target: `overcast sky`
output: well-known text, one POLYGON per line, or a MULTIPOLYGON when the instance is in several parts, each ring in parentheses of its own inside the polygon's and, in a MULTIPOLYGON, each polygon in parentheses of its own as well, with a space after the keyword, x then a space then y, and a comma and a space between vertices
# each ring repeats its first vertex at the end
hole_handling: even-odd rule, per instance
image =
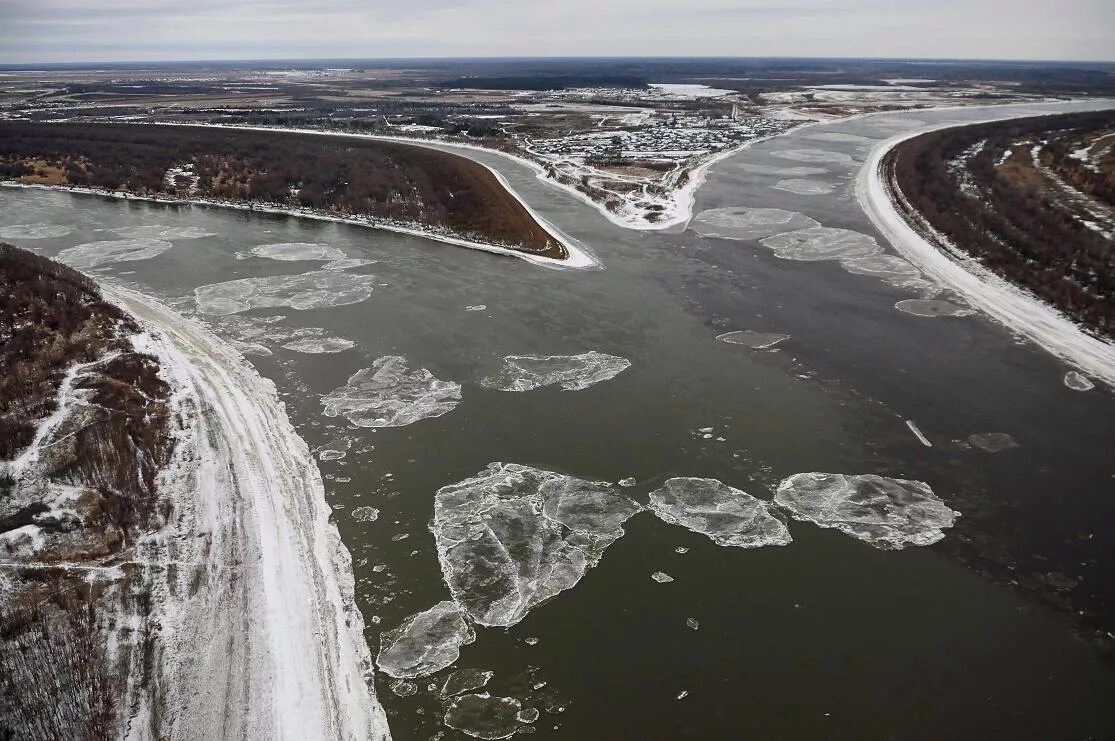
POLYGON ((1115 58, 1115 0, 689 0, 279 0, 0 0, 0 62, 322 58, 363 58, 417 56, 711 55, 724 56, 820 56, 1110 60, 1115 58))

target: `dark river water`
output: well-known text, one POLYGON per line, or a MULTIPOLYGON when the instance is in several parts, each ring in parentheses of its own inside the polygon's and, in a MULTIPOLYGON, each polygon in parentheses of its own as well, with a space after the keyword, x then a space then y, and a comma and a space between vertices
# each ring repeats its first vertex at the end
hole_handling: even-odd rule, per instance
MULTIPOLYGON (((512 628, 480 628, 454 667, 492 670, 488 691, 540 709, 534 735, 555 739, 939 738, 1115 739, 1115 665, 1110 648, 1115 625, 1115 399, 1108 389, 1076 392, 1063 385, 1065 365, 982 316, 924 318, 900 312, 893 305, 918 294, 833 263, 781 259, 756 241, 703 237, 691 229, 640 233, 616 227, 575 198, 542 184, 527 169, 489 155, 476 155, 499 169, 534 208, 594 252, 604 270, 561 271, 415 238, 350 226, 190 206, 157 205, 41 191, 0 189, 0 226, 40 222, 71 227, 65 237, 9 240, 50 256, 80 243, 121 238, 113 229, 135 226, 197 227, 213 236, 179 240, 155 258, 103 265, 92 274, 146 291, 195 316, 194 288, 239 278, 299 274, 320 264, 235 256, 267 243, 320 242, 376 263, 348 270, 378 279, 371 297, 356 304, 310 309, 255 309, 227 318, 198 315, 228 339, 244 339, 244 318, 284 316, 265 332, 314 326, 357 343, 338 354, 296 354, 261 336, 274 355, 248 357, 280 389, 292 419, 312 448, 352 440, 344 459, 320 462, 337 523, 354 560, 358 596, 373 653, 381 631, 449 597, 429 529, 436 489, 474 475, 492 461, 521 463, 595 480, 636 479, 626 492, 640 502, 669 476, 710 476, 768 500, 781 478, 800 472, 872 473, 924 481, 962 517, 936 545, 886 552, 834 531, 791 520, 792 545, 751 550, 718 546, 705 537, 642 513, 578 585, 537 608, 512 628), (323 415, 320 398, 384 355, 396 355, 464 388, 456 410, 402 427, 373 430, 323 415), (579 391, 499 392, 478 384, 509 354, 575 354, 593 350, 627 358, 632 367, 610 380, 579 391), (790 335, 772 351, 716 342, 718 334, 746 329, 790 335), (1018 446, 995 454, 966 444, 969 434, 1008 433, 1018 446), (357 521, 350 511, 366 504, 381 512, 374 522, 357 521), (933 443, 927 448, 910 432, 908 419, 933 443), (659 570, 675 579, 667 584, 650 579, 659 570)), ((922 111, 801 129, 716 164, 698 195, 695 212, 738 206, 788 209, 824 224, 878 236, 854 199, 854 176, 871 144, 921 123, 984 118, 987 112, 922 111), (771 187, 789 178, 832 186, 832 193, 801 195, 771 187), (765 169, 824 168, 797 178, 765 169)), ((396 739, 465 738, 441 723, 443 673, 417 681, 418 694, 399 698, 383 674, 376 683, 396 739)))

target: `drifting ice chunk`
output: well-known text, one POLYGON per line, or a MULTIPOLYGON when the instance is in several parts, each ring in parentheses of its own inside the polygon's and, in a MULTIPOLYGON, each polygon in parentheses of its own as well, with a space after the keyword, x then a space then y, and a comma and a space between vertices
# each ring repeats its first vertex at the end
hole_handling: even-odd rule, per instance
POLYGON ((385 356, 374 361, 372 368, 359 371, 349 378, 346 386, 336 389, 322 398, 325 415, 330 417, 345 416, 354 426, 371 428, 404 426, 422 419, 440 416, 454 409, 461 399, 461 386, 454 382, 438 380, 426 369, 408 370, 406 360, 401 356, 385 356))
POLYGON ((871 256, 881 253, 881 248, 872 236, 845 229, 818 226, 810 228, 776 235, 761 240, 761 244, 771 249, 777 257, 790 260, 813 261, 854 258, 871 256))
POLYGON ((624 358, 593 351, 578 355, 566 356, 509 355, 503 358, 503 366, 498 375, 482 379, 481 384, 487 387, 503 391, 528 391, 557 383, 563 390, 582 390, 598 383, 609 380, 628 368, 632 364, 624 358))
POLYGON ((445 725, 475 738, 491 740, 508 738, 514 735, 520 727, 517 717, 522 708, 520 702, 514 698, 500 697, 493 697, 487 694, 472 694, 459 697, 450 704, 444 717, 445 725))
POLYGON ((751 330, 744 330, 731 332, 719 335, 716 339, 725 343, 745 346, 754 349, 764 349, 769 348, 789 338, 789 335, 774 333, 762 333, 751 330))
POLYGON ((417 693, 418 688, 415 683, 404 680, 399 680, 392 684, 391 687, 393 693, 400 697, 407 697, 412 696, 417 693))
POLYGON ((1091 380, 1077 371, 1071 371, 1065 374, 1063 381, 1065 385, 1069 388, 1076 391, 1087 391, 1092 390, 1095 386, 1091 380))
POLYGON ((801 473, 780 482, 774 502, 789 512, 795 519, 812 522, 823 528, 834 528, 881 549, 894 549, 933 544, 944 537, 943 529, 951 527, 959 513, 948 508, 924 482, 889 478, 873 475, 852 475, 821 473, 801 473))
POLYGON ((835 186, 828 183, 803 179, 786 179, 778 181, 772 188, 800 195, 815 195, 830 194, 835 190, 835 186))
POLYGON ((100 241, 81 244, 61 251, 58 256, 58 260, 74 268, 87 269, 103 265, 123 262, 144 260, 156 257, 172 247, 171 242, 154 239, 126 239, 123 240, 100 241))
POLYGON ((519 464, 492 463, 476 476, 440 489, 435 496, 433 531, 443 574, 452 596, 476 623, 491 626, 511 626, 521 621, 532 608, 574 586, 599 559, 607 547, 624 534, 621 524, 643 508, 606 482, 593 482, 519 464))
POLYGON ((347 255, 341 250, 325 244, 313 243, 277 243, 257 246, 251 249, 251 254, 257 257, 283 261, 334 261, 347 259, 347 255))
POLYGON ((669 583, 674 581, 674 578, 670 576, 664 572, 660 571, 655 571, 657 572, 652 573, 651 578, 655 581, 659 583, 669 583))
POLYGON ((968 441, 971 445, 987 452, 994 453, 1000 452, 1014 448, 1020 447, 1019 443, 1009 434, 1000 432, 990 432, 988 433, 976 433, 968 436, 968 441))
POLYGON ((0 239, 26 240, 58 238, 70 234, 72 229, 65 226, 39 222, 28 224, 19 224, 0 227, 0 239))
POLYGON ((487 309, 486 304, 479 304, 475 305, 469 305, 465 307, 465 311, 470 312, 482 311, 487 309))
POLYGON ((694 618, 690 617, 686 619, 686 624, 688 628, 695 631, 699 629, 700 625, 699 621, 694 618))
POLYGON ((804 229, 819 226, 817 221, 801 213, 773 208, 752 208, 734 207, 702 211, 693 220, 693 229, 702 236, 740 240, 754 240, 784 232, 804 229))
POLYGON ((793 540, 784 522, 777 514, 772 513, 767 503, 717 480, 705 478, 671 478, 666 481, 663 487, 650 494, 649 508, 663 521, 706 535, 718 545, 751 548, 788 544, 793 540))
POLYGON ((923 279, 921 272, 909 262, 897 256, 879 254, 866 257, 851 258, 841 259, 841 265, 851 273, 866 275, 897 283, 904 281, 917 280, 923 279))
POLYGON ((256 308, 288 307, 299 310, 306 310, 354 304, 367 300, 371 295, 376 280, 374 276, 334 271, 316 271, 297 275, 241 279, 195 288, 195 299, 201 313, 216 315, 229 315, 256 308))
POLYGON ((264 357, 272 356, 273 352, 267 347, 258 343, 235 340, 231 340, 230 344, 241 353, 245 355, 252 355, 264 357))
POLYGON ((336 353, 351 349, 356 343, 348 339, 332 337, 325 337, 321 338, 307 339, 292 341, 281 346, 285 349, 306 354, 315 354, 336 353))
POLYGON ((540 717, 540 711, 536 708, 525 708, 517 714, 516 718, 520 722, 526 724, 534 723, 540 717))
POLYGON ((969 316, 975 313, 973 310, 942 300, 914 299, 907 299, 896 303, 895 308, 906 313, 922 317, 962 317, 969 316))
POLYGON ((111 231, 121 236, 128 238, 145 238, 167 240, 175 240, 196 239, 214 236, 217 235, 194 226, 175 227, 160 225, 151 225, 149 226, 137 226, 116 228, 111 231))
POLYGON ((808 163, 821 163, 852 164, 853 158, 845 153, 816 149, 797 149, 772 152, 772 156, 808 163))
POLYGON ((357 258, 345 258, 331 261, 321 266, 325 270, 343 270, 351 268, 360 267, 371 264, 375 264, 377 260, 372 260, 357 258))
POLYGON ((372 522, 377 520, 380 514, 378 509, 370 506, 361 506, 352 510, 351 515, 353 519, 362 522, 372 522))
POLYGON ((444 601, 427 610, 409 617, 398 627, 381 635, 379 652, 376 663, 390 677, 408 679, 434 673, 452 665, 459 657, 459 647, 472 643, 477 636, 464 618, 457 604, 451 601, 444 601))
POLYGON ((473 669, 461 669, 453 672, 447 677, 440 691, 442 697, 450 697, 465 692, 483 687, 487 684, 494 675, 492 671, 473 669))
POLYGON ((626 488, 635 486, 637 484, 637 480, 633 477, 625 477, 627 478, 620 479, 618 483, 620 487, 624 487, 626 488))

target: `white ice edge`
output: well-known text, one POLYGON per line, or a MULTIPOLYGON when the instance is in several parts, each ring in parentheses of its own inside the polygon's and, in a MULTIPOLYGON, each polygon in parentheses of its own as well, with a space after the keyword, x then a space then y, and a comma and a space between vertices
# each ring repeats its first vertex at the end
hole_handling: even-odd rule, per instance
MULTIPOLYGON (((307 446, 291 424, 273 383, 259 376, 237 351, 194 321, 183 317, 153 298, 117 286, 102 285, 104 295, 136 317, 147 333, 137 338, 137 347, 157 355, 175 394, 197 406, 179 442, 188 449, 184 468, 165 480, 174 505, 179 548, 193 550, 208 576, 198 593, 164 595, 162 664, 169 693, 162 735, 172 739, 230 735, 280 739, 330 739, 386 741, 390 736, 386 718, 371 688, 372 658, 363 634, 364 621, 354 602, 351 558, 330 518, 321 475, 307 446)), ((129 731, 144 738, 142 718, 129 731)))
MULTIPOLYGON (((864 211, 896 251, 934 280, 960 294, 972 307, 980 310, 1009 329, 1024 336, 1055 356, 1115 388, 1115 345, 1089 334, 1078 324, 1028 291, 1012 284, 980 265, 976 260, 952 257, 932 244, 910 225, 899 211, 884 174, 882 164, 887 154, 900 143, 929 132, 1010 119, 1036 117, 1031 110, 1012 117, 994 116, 962 123, 950 122, 924 127, 892 137, 873 147, 856 180, 856 197, 864 211)), ((1037 115, 1058 115, 1059 111, 1037 115)))

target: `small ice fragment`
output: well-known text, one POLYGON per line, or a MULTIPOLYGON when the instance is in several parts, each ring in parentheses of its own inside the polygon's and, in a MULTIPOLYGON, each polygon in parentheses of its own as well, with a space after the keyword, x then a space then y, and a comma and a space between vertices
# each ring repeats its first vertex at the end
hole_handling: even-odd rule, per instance
POLYGON ((684 554, 688 552, 689 548, 683 546, 679 546, 674 549, 676 553, 680 554, 684 554))
POLYGON ((981 449, 987 452, 994 453, 1000 452, 1014 448, 1020 447, 1019 443, 1009 434, 1000 432, 990 432, 986 433, 976 433, 968 436, 968 442, 973 446, 981 449))
POLYGON ((689 693, 687 690, 683 690, 677 695, 676 699, 679 700, 683 699, 689 695, 689 693))
POLYGON ((698 431, 700 433, 710 433, 714 431, 714 427, 705 427, 703 428, 699 428, 698 431))
POLYGON ((635 486, 637 484, 637 480, 633 477, 628 477, 622 479, 618 482, 619 486, 627 488, 635 486))
POLYGON ((475 639, 475 633, 463 616, 458 606, 453 601, 444 601, 427 610, 408 617, 400 626, 381 635, 379 651, 376 662, 385 673, 396 678, 412 678, 432 674, 453 664, 459 657, 460 646, 472 643, 475 639))
POLYGON ((465 311, 471 312, 480 311, 486 310, 486 304, 478 304, 476 305, 469 305, 465 307, 465 311))
POLYGON ((387 564, 378 564, 372 567, 373 572, 379 573, 387 569, 387 564))
POLYGON ((932 447, 932 444, 919 429, 913 420, 906 420, 906 425, 922 444, 927 447, 932 447))
POLYGON ((695 631, 699 629, 700 625, 698 620, 694 618, 690 617, 686 619, 686 626, 695 631))
POLYGON ((379 518, 379 510, 370 506, 361 506, 352 510, 351 515, 353 519, 363 522, 372 522, 379 518))
POLYGON ((718 545, 747 548, 789 544, 792 539, 780 514, 772 510, 767 503, 715 479, 688 477, 667 479, 663 487, 651 493, 649 507, 663 521, 706 535, 718 545))
POLYGON ((449 697, 484 687, 494 675, 492 671, 467 668, 454 671, 447 677, 440 691, 441 697, 449 697))
POLYGON ((400 697, 407 697, 412 696, 417 693, 418 688, 415 683, 405 680, 398 680, 391 685, 392 692, 400 697))
POLYGON ((398 542, 406 539, 409 537, 409 533, 401 533, 392 537, 391 540, 394 542, 398 542))
POLYGON ((503 365, 499 373, 481 380, 481 385, 497 390, 521 392, 556 384, 564 390, 571 391, 583 390, 598 383, 609 380, 630 367, 631 363, 624 358, 595 351, 590 351, 582 354, 569 356, 511 355, 503 357, 503 365))
POLYGON ((1095 385, 1089 378, 1077 371, 1070 371, 1065 374, 1063 381, 1065 385, 1069 388, 1076 391, 1088 391, 1093 389, 1095 385))
POLYGON ((485 693, 464 695, 454 699, 450 704, 444 717, 445 725, 472 737, 489 740, 509 738, 519 730, 520 726, 517 717, 522 709, 520 702, 514 698, 500 697, 493 697, 485 693))
POLYGON ((539 644, 539 638, 531 636, 533 637, 528 637, 523 639, 523 642, 528 645, 533 646, 539 644))
POLYGON ((674 581, 674 578, 665 573, 661 571, 656 571, 650 576, 653 580, 659 583, 668 583, 674 581))
POLYGON ((540 717, 540 711, 536 708, 525 708, 517 714, 516 719, 521 723, 527 724, 534 723, 540 717))
POLYGON ((712 433, 706 433, 702 435, 703 440, 704 439, 709 439, 713 438, 713 437, 712 433))

